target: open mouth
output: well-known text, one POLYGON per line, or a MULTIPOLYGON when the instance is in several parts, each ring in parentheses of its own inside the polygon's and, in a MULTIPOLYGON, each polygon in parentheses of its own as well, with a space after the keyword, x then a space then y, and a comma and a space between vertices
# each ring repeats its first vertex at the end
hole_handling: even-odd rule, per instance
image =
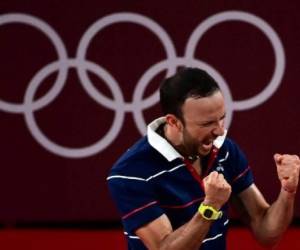
POLYGON ((211 149, 211 148, 213 144, 213 140, 207 140, 203 142, 202 145, 205 150, 207 150, 211 149))

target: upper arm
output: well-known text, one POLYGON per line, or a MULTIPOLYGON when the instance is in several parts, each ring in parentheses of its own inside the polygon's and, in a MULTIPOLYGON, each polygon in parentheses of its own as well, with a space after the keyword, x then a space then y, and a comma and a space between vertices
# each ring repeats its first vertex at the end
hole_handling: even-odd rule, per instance
POLYGON ((161 216, 147 224, 139 228, 135 231, 135 233, 143 242, 145 246, 149 249, 154 250, 159 249, 161 243, 173 230, 170 222, 168 218, 165 214, 161 215, 161 216))
POLYGON ((239 214, 242 220, 248 224, 253 229, 255 229, 260 222, 264 216, 267 210, 270 206, 266 201, 261 193, 255 184, 250 185, 250 186, 240 193, 232 198, 232 203, 235 209, 239 214))
POLYGON ((108 180, 110 192, 116 204, 122 219, 122 223, 124 227, 126 233, 131 234, 137 229, 155 220, 161 216, 164 212, 162 208, 160 207, 157 196, 153 190, 152 186, 148 182, 134 179, 128 179, 118 178, 118 175, 114 175, 117 176, 108 180))

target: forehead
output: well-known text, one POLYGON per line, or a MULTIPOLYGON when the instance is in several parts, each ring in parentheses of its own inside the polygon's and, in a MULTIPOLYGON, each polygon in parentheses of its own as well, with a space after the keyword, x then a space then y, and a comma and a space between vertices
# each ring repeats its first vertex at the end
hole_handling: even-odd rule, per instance
POLYGON ((193 121, 205 121, 213 119, 220 119, 225 113, 225 107, 224 98, 221 92, 217 90, 212 96, 198 98, 192 97, 187 98, 184 103, 182 107, 182 112, 183 116, 186 121, 190 120, 193 121))

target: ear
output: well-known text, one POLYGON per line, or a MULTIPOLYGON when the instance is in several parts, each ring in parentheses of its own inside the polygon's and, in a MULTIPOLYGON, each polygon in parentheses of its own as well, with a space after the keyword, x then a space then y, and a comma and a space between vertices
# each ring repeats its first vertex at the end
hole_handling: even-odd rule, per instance
POLYGON ((166 122, 168 125, 169 126, 174 129, 181 130, 182 126, 181 122, 175 115, 171 114, 168 114, 164 117, 166 118, 166 122))

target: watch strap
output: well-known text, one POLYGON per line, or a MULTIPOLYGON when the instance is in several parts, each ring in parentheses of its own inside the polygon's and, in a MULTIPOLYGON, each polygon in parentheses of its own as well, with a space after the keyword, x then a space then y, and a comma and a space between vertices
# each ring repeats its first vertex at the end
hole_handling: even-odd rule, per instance
POLYGON ((208 220, 216 220, 222 217, 222 211, 219 211, 214 208, 214 207, 201 203, 198 209, 198 211, 201 215, 204 218, 208 220))

